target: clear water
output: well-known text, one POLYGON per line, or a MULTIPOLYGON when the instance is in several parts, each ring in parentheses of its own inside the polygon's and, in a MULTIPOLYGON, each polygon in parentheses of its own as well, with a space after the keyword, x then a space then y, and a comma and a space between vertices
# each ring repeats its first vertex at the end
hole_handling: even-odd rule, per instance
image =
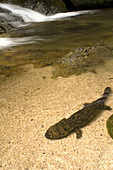
MULTIPOLYGON (((26 20, 26 22, 29 22, 29 25, 22 27, 17 28, 16 30, 10 33, 10 35, 2 35, 0 40, 1 44, 0 50, 1 49, 0 59, 1 71, 2 72, 4 67, 6 70, 6 67, 22 65, 29 63, 33 63, 35 67, 43 67, 47 65, 54 65, 58 59, 63 57, 71 50, 78 47, 95 46, 99 44, 105 44, 110 47, 111 52, 110 55, 106 53, 106 46, 105 48, 105 52, 103 52, 103 60, 108 60, 108 58, 112 59, 113 35, 113 24, 112 20, 113 16, 113 9, 102 9, 104 10, 90 11, 85 11, 77 13, 71 13, 67 14, 65 13, 47 17, 43 15, 39 14, 42 18, 41 22, 37 22, 33 20, 26 20), (105 57, 108 55, 109 57, 105 57), (60 20, 58 19, 63 18, 60 20), (45 22, 44 20, 45 17, 45 22)), ((12 11, 16 11, 13 8, 12 11)), ((21 15, 23 15, 21 10, 21 15)))

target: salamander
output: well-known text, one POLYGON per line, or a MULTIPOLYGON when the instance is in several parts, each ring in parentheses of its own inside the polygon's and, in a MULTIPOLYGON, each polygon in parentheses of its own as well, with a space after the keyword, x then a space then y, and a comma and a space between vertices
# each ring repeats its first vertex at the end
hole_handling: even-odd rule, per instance
POLYGON ((82 131, 79 129, 84 126, 88 123, 100 113, 101 111, 106 110, 113 110, 110 107, 105 105, 105 103, 108 97, 111 93, 111 89, 110 87, 106 87, 102 96, 103 97, 101 97, 95 101, 94 101, 91 103, 85 103, 83 108, 70 116, 68 119, 64 118, 57 123, 53 125, 46 131, 45 136, 48 139, 54 140, 63 138, 68 136, 70 133, 75 132, 78 139, 82 137, 82 131))

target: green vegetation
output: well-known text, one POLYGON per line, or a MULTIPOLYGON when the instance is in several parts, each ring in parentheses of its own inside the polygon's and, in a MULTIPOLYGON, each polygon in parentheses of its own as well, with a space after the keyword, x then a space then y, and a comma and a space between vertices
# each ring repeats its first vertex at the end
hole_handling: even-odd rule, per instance
POLYGON ((108 132, 112 139, 113 139, 113 114, 112 114, 107 121, 106 127, 107 125, 108 132))

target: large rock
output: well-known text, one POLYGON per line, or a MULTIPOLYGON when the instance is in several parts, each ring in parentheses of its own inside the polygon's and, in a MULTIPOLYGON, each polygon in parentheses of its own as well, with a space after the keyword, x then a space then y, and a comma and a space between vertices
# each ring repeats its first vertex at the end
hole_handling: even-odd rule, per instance
POLYGON ((33 10, 41 13, 46 15, 50 15, 62 12, 64 12, 68 11, 63 0, 3 0, 3 1, 1 0, 0 3, 1 1, 3 2, 13 4, 17 4, 33 10))
MULTIPOLYGON (((72 0, 71 1, 75 6, 76 8, 81 9, 89 9, 94 8, 92 9, 96 8, 113 7, 113 0, 72 0)), ((69 1, 70 1, 70 0, 66 0, 69 1)))
POLYGON ((10 3, 15 4, 21 5, 25 7, 29 8, 46 15, 51 15, 56 13, 70 11, 74 11, 84 9, 91 9, 100 8, 113 7, 113 0, 0 0, 0 2, 10 3))
POLYGON ((23 22, 22 18, 18 16, 13 14, 9 11, 5 9, 0 9, 0 35, 2 33, 6 33, 12 30, 18 26, 20 26, 23 22))
POLYGON ((51 15, 56 13, 65 12, 67 11, 65 4, 61 1, 63 0, 48 0, 50 1, 46 0, 27 0, 24 4, 25 7, 32 9, 43 14, 47 15, 51 15))
POLYGON ((77 8, 71 0, 62 0, 65 4, 68 11, 73 11, 77 10, 77 8))

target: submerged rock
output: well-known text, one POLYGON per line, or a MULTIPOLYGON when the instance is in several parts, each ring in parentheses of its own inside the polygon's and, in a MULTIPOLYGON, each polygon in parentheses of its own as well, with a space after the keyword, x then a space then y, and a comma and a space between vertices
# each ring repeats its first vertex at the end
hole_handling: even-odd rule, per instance
POLYGON ((96 72, 95 68, 104 64, 107 59, 112 58, 113 53, 113 49, 107 45, 103 44, 105 45, 100 45, 84 47, 79 47, 72 50, 65 56, 61 58, 56 62, 54 66, 55 68, 54 73, 53 71, 53 76, 54 78, 60 76, 64 77, 68 77, 74 74, 77 75, 84 73, 88 71, 95 73, 97 73, 96 72))
POLYGON ((91 49, 93 50, 93 46, 92 48, 88 47, 83 48, 79 47, 77 48, 76 48, 71 51, 64 57, 58 62, 61 64, 63 64, 69 66, 75 66, 73 67, 77 66, 76 67, 80 64, 87 60, 88 59, 88 55, 90 54, 88 54, 91 49))
POLYGON ((113 139, 113 114, 112 114, 107 121, 107 125, 106 123, 108 131, 108 132, 112 139, 113 139))

